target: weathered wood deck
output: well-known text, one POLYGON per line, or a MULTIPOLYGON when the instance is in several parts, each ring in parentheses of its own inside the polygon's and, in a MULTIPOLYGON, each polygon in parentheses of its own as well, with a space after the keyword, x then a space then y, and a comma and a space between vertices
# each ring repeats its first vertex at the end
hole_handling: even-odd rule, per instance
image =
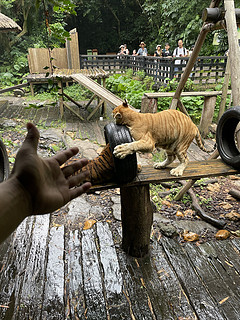
POLYGON ((11 238, 0 246, 1 263, 0 284, 0 319, 114 319, 207 319, 227 319, 232 320, 239 319, 240 297, 240 240, 232 240, 206 243, 201 245, 189 244, 182 246, 175 240, 166 238, 152 240, 151 256, 141 259, 137 259, 126 255, 120 248, 121 236, 121 229, 113 223, 104 221, 96 223, 91 229, 87 230, 73 226, 78 218, 78 199, 71 205, 69 212, 62 223, 56 223, 56 219, 52 216, 48 215, 26 219, 11 238))
MULTIPOLYGON (((213 320, 220 319, 239 320, 240 299, 240 239, 233 239, 222 241, 213 241, 198 245, 194 243, 182 244, 175 240, 164 237, 158 238, 153 232, 151 246, 151 254, 144 258, 136 258, 126 255, 121 248, 121 223, 113 218, 107 198, 113 196, 109 190, 110 195, 105 194, 85 195, 72 201, 68 206, 50 215, 27 218, 19 227, 0 247, 0 319, 45 319, 49 320, 64 319, 113 319, 140 320, 144 319, 213 320), (97 215, 97 221, 91 229, 83 230, 83 222, 97 215)), ((10 106, 0 111, 1 117, 29 119, 39 124, 39 120, 50 126, 52 122, 57 120, 58 109, 52 108, 27 111, 22 106, 16 107, 10 106)), ((77 132, 76 137, 102 141, 104 137, 98 132, 102 132, 103 122, 82 123, 72 115, 66 111, 66 129, 77 132)), ((192 160, 200 157, 199 149, 193 144, 189 152, 192 160)))

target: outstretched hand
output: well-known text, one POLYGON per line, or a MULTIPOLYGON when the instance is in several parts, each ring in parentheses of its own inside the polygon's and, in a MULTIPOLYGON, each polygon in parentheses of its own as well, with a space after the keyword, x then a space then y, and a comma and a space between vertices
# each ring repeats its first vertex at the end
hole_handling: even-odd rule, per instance
POLYGON ((51 212, 59 208, 64 205, 69 201, 79 196, 87 191, 92 186, 88 181, 80 185, 85 180, 88 175, 88 171, 82 172, 77 175, 72 175, 88 163, 86 159, 82 159, 62 168, 61 166, 69 159, 78 153, 78 148, 74 147, 59 153, 51 158, 41 159, 37 154, 37 149, 39 137, 39 133, 36 127, 32 123, 27 124, 28 133, 22 146, 17 154, 16 159, 12 173, 12 177, 16 177, 20 184, 26 192, 26 196, 29 197, 31 214, 42 214, 51 212))

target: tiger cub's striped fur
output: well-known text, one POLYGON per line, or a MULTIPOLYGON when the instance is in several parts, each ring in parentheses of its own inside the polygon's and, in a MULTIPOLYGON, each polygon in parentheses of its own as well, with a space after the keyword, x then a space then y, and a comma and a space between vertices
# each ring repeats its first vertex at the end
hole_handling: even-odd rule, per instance
POLYGON ((180 162, 178 166, 170 171, 171 174, 177 176, 181 176, 189 161, 187 155, 187 151, 194 138, 201 149, 207 152, 202 143, 200 134, 198 129, 188 116, 179 111, 170 109, 153 114, 149 113, 139 113, 129 108, 127 102, 125 102, 113 110, 113 115, 117 124, 126 125, 130 130, 132 136, 135 141, 134 142, 122 144, 115 147, 113 154, 117 157, 121 159, 125 158, 127 155, 138 151, 143 152, 151 152, 156 148, 163 148, 166 152, 166 159, 162 162, 154 164, 154 168, 159 169, 164 168, 175 160, 176 156, 180 162))
POLYGON ((80 170, 83 171, 89 170, 89 176, 88 181, 89 181, 94 185, 99 184, 103 182, 113 181, 114 179, 114 163, 112 153, 109 144, 107 144, 98 157, 94 158, 93 160, 89 160, 87 165, 80 170))

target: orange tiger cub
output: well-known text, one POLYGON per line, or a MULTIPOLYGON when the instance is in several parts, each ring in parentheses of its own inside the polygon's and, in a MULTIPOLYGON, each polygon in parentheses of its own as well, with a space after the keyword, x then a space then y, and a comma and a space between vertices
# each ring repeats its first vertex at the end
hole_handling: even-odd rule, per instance
POLYGON ((208 152, 202 144, 200 133, 197 127, 188 116, 179 111, 170 109, 153 114, 151 113, 139 113, 128 107, 126 100, 123 104, 117 107, 113 111, 113 117, 115 118, 116 124, 125 125, 129 128, 134 141, 130 143, 125 143, 115 147, 113 153, 117 158, 124 159, 127 155, 138 151, 143 152, 151 152, 157 147, 165 150, 166 154, 166 159, 162 162, 154 164, 154 168, 159 169, 164 168, 175 160, 176 156, 180 162, 178 166, 170 171, 170 174, 177 176, 181 176, 189 161, 187 155, 187 151, 194 138, 195 138, 198 145, 203 151, 208 152))

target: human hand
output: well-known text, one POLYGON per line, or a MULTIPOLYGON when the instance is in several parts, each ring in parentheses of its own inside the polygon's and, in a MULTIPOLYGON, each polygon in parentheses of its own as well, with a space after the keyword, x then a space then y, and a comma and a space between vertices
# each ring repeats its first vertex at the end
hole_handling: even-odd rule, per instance
POLYGON ((22 187, 25 191, 26 196, 30 202, 30 210, 29 215, 34 214, 42 214, 51 212, 61 207, 71 200, 86 192, 92 185, 88 182, 84 183, 80 186, 79 186, 89 175, 88 171, 83 172, 75 176, 76 175, 72 175, 88 163, 87 159, 82 159, 62 168, 61 167, 67 160, 78 153, 78 148, 74 147, 61 152, 50 158, 42 159, 37 154, 37 149, 39 137, 39 133, 36 127, 32 123, 27 124, 28 133, 16 157, 16 159, 12 173, 12 177, 17 179, 22 187))

